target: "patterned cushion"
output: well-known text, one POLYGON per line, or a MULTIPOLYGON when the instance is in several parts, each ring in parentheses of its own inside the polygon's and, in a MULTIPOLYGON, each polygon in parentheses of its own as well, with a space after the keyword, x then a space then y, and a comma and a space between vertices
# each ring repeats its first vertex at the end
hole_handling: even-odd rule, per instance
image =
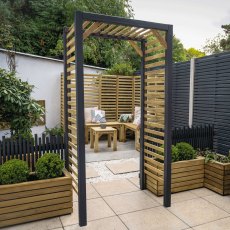
POLYGON ((140 126, 141 116, 141 112, 140 107, 137 107, 136 105, 134 115, 134 119, 133 124, 135 124, 139 126, 140 126))
POLYGON ((91 111, 99 108, 97 107, 93 107, 89 108, 85 108, 84 113, 85 111, 85 123, 91 123, 92 119, 92 117, 91 113, 92 115, 91 111))
POLYGON ((119 120, 121 122, 132 122, 133 120, 133 114, 121 114, 119 120))
POLYGON ((136 126, 140 127, 141 120, 141 116, 139 115, 137 116, 136 116, 133 122, 133 124, 138 125, 136 126))
POLYGON ((105 115, 105 111, 101 110, 93 110, 91 111, 92 117, 92 123, 102 123, 106 122, 105 115))

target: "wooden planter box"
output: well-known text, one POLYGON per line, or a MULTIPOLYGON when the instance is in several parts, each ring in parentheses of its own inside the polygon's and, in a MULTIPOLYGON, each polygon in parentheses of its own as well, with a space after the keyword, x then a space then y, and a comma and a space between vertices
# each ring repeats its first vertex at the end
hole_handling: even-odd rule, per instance
POLYGON ((51 179, 33 181, 9 185, 0 185, 0 227, 8 226, 42 219, 68 214, 72 212, 72 180, 70 175, 67 171, 63 171, 65 175, 62 177, 51 179))
POLYGON ((230 193, 230 163, 222 163, 214 161, 213 162, 209 162, 205 164, 205 177, 204 186, 209 189, 218 193, 222 195, 229 195, 230 193))
MULTIPOLYGON (((204 185, 204 158, 202 157, 198 157, 198 158, 193 160, 181 161, 172 163, 172 180, 171 189, 172 193, 180 192, 203 187, 204 185)), ((152 192, 158 196, 164 195, 163 194, 163 183, 156 180, 147 175, 147 188, 152 191, 152 192)), ((163 180, 163 175, 162 178, 163 180)))

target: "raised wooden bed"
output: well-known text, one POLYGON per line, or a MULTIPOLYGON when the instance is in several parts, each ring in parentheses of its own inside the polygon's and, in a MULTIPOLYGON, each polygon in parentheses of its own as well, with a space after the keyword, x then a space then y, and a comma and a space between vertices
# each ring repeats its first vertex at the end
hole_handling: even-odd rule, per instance
MULTIPOLYGON (((193 160, 181 161, 172 163, 172 185, 171 183, 172 189, 171 188, 172 193, 174 193, 193 189, 200 188, 204 186, 204 158, 202 157, 198 157, 198 158, 193 160)), ((146 175, 146 180, 147 188, 151 191, 158 196, 164 195, 163 194, 163 182, 155 179, 157 179, 150 176, 151 174, 148 175, 146 175)), ((163 181, 163 176, 161 176, 161 177, 163 181)))
POLYGON ((222 163, 214 161, 213 161, 205 164, 205 177, 204 186, 209 189, 218 193, 222 195, 229 195, 230 193, 230 163, 222 163))
POLYGON ((72 181, 71 177, 67 171, 64 171, 64 176, 62 177, 52 179, 42 180, 33 181, 9 185, 0 185, 0 227, 8 226, 52 217, 68 214, 72 212, 72 181))

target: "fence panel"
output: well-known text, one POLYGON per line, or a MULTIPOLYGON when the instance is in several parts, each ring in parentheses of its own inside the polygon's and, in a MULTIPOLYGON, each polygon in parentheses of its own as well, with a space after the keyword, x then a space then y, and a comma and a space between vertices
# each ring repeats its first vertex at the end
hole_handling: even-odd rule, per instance
POLYGON ((0 165, 7 161, 7 160, 14 159, 18 159, 26 161, 31 171, 34 171, 36 162, 44 153, 49 152, 53 152, 59 154, 61 159, 63 160, 65 159, 64 154, 64 149, 65 147, 64 140, 63 136, 55 135, 57 136, 45 136, 45 134, 43 134, 40 138, 36 133, 33 138, 29 140, 24 139, 21 137, 17 138, 19 139, 8 138, 2 137, 2 140, 0 140, 0 165))
POLYGON ((185 127, 174 128, 172 134, 172 142, 175 146, 176 143, 182 142, 186 142, 192 145, 195 149, 199 149, 204 150, 208 148, 209 149, 213 149, 214 125, 201 125, 199 126, 192 126, 191 128, 189 127, 183 126, 185 127))

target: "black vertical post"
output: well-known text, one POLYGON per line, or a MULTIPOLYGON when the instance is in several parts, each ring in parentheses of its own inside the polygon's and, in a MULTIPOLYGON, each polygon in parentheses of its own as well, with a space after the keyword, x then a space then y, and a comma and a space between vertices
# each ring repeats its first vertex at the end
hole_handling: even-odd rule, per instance
POLYGON ((79 226, 83 226, 87 225, 87 217, 86 194, 86 189, 85 154, 85 136, 84 132, 85 128, 84 109, 84 89, 83 66, 83 27, 83 16, 82 12, 76 12, 75 17, 75 24, 74 22, 75 30, 75 67, 76 89, 76 101, 77 113, 76 117, 77 123, 77 141, 78 163, 78 191, 79 203, 78 201, 79 207, 79 226))
POLYGON ((164 156, 164 206, 166 207, 170 207, 171 205, 171 156, 172 134, 172 48, 173 30, 173 26, 169 25, 168 27, 168 31, 166 33, 166 40, 167 44, 166 55, 165 78, 165 132, 164 151, 165 155, 164 156))
POLYGON ((66 36, 67 32, 67 28, 65 27, 63 31, 64 55, 63 54, 64 60, 64 96, 64 132, 64 139, 65 147, 64 151, 65 159, 65 167, 68 171, 69 169, 69 164, 68 147, 68 100, 67 93, 68 95, 67 82, 68 84, 67 79, 67 40, 66 36))
POLYGON ((145 189, 146 185, 145 184, 144 163, 144 111, 145 105, 144 107, 145 95, 145 41, 141 41, 141 45, 142 55, 143 55, 141 59, 141 118, 140 137, 140 188, 141 190, 145 189))

